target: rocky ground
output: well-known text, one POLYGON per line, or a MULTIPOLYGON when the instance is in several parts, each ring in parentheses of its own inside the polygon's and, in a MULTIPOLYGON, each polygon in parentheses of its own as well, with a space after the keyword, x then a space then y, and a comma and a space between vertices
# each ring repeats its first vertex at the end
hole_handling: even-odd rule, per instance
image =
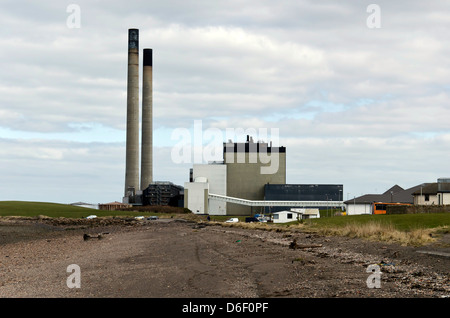
MULTIPOLYGON (((142 220, 111 218, 107 219, 79 220, 36 218, 0 218, 0 297, 40 297, 77 298, 94 297, 217 298, 221 297, 240 298, 407 298, 415 297, 430 298, 446 298, 450 296, 450 243, 448 234, 429 246, 412 247, 340 237, 323 237, 312 233, 254 230, 174 219, 142 220), (80 287, 69 288, 73 272, 67 268, 74 263, 80 268, 80 287), (380 285, 376 288, 368 288, 368 278, 378 274, 380 285), (369 272, 370 265, 375 265, 382 273, 369 272)), ((377 280, 370 280, 371 286, 377 280)))

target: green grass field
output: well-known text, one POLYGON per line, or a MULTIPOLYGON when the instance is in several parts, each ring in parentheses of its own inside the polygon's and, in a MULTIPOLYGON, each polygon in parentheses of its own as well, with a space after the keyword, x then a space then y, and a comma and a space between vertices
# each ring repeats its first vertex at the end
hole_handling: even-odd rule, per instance
POLYGON ((30 216, 28 217, 43 215, 51 217, 57 217, 61 216, 74 217, 76 218, 86 216, 90 214, 94 214, 92 210, 90 209, 55 203, 38 202, 16 201, 0 201, 0 216, 30 216))
POLYGON ((151 212, 117 211, 105 211, 73 206, 65 204, 41 202, 15 201, 0 201, 0 216, 16 216, 33 217, 41 215, 51 217, 82 218, 86 217, 89 215, 97 215, 98 217, 107 216, 135 216, 142 215, 144 216, 156 214, 151 212))

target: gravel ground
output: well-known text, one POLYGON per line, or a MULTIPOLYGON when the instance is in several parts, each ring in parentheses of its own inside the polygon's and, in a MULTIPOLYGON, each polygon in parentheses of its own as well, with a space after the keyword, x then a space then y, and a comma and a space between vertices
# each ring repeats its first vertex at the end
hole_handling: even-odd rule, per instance
POLYGON ((184 220, 164 219, 153 221, 137 221, 133 219, 106 219, 88 220, 0 218, 0 297, 84 298, 88 297, 113 298, 131 297, 160 298, 346 298, 409 298, 413 297, 434 298, 446 298, 450 296, 449 259, 449 236, 445 235, 437 243, 424 247, 411 247, 339 237, 324 237, 308 233, 253 230, 196 223, 184 220), (376 264, 380 270, 380 288, 369 288, 366 281, 373 272, 366 272, 370 264, 376 264), (66 271, 70 264, 78 264, 80 271, 80 288, 69 288, 73 271, 66 271), (440 255, 423 253, 424 252, 444 253, 440 255))

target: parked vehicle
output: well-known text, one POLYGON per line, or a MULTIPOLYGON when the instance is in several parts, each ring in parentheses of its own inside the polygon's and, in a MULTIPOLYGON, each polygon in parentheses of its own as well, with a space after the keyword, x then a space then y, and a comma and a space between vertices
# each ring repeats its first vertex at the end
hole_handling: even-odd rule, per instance
POLYGON ((249 223, 254 222, 261 222, 258 218, 254 217, 246 217, 245 220, 245 222, 249 223))
POLYGON ((271 218, 262 214, 256 214, 253 216, 259 220, 259 222, 268 222, 270 219, 271 218))
POLYGON ((146 219, 148 220, 157 220, 158 218, 158 216, 151 216, 146 219))
POLYGON ((226 221, 224 222, 227 223, 235 223, 239 222, 239 219, 237 218, 231 218, 226 221))
POLYGON ((87 219, 93 219, 98 217, 95 215, 90 215, 85 218, 87 219))

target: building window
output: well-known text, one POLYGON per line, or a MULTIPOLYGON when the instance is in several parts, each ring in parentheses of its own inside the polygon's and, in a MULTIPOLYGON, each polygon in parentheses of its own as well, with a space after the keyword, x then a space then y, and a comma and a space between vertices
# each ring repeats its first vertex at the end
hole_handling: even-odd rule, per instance
POLYGON ((273 216, 273 220, 274 219, 278 220, 279 219, 279 215, 278 214, 274 214, 273 216))
POLYGON ((288 213, 287 215, 287 219, 292 219, 292 213, 288 213))
POLYGON ((429 201, 429 194, 425 194, 425 201, 429 201))

